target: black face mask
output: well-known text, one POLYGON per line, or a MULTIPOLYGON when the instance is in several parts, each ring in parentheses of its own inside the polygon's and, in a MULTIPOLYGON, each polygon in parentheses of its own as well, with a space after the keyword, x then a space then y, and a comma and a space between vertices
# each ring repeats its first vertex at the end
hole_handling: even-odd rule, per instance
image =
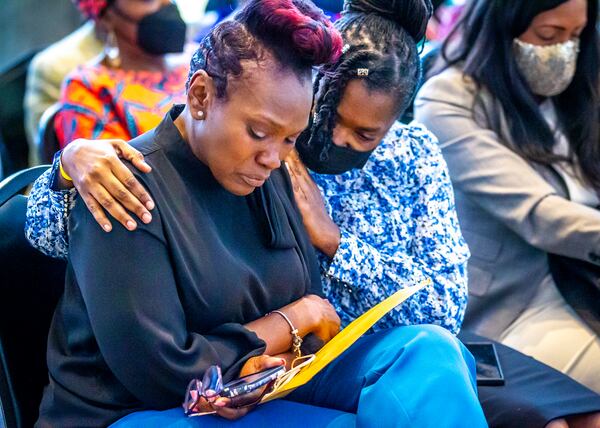
POLYGON ((169 53, 183 52, 186 35, 186 25, 179 13, 177 6, 171 3, 154 12, 145 16, 138 22, 134 20, 119 9, 113 6, 114 11, 128 21, 137 23, 138 27, 137 41, 139 46, 148 53, 154 55, 161 55, 169 53))
POLYGON ((326 174, 339 175, 354 169, 359 169, 363 168, 374 149, 369 151, 364 152, 345 147, 339 147, 332 143, 330 145, 327 152, 328 156, 326 160, 321 160, 321 153, 324 146, 324 142, 312 140, 310 146, 307 144, 310 137, 310 130, 312 126, 312 119, 309 128, 301 134, 296 143, 296 149, 303 163, 311 170, 320 174, 326 174))

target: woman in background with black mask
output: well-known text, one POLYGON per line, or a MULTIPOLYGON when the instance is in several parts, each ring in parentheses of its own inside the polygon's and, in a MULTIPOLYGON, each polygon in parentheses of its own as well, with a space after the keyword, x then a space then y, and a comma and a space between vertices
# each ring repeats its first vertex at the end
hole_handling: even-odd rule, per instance
MULTIPOLYGON (((469 304, 465 319, 465 327, 501 341, 560 370, 600 393, 600 341, 598 336, 566 302, 559 292, 551 273, 548 254, 556 254, 595 264, 600 264, 600 214, 598 210, 600 185, 600 158, 598 105, 599 65, 597 23, 598 1, 582 0, 474 0, 444 47, 444 71, 427 82, 417 96, 415 116, 437 135, 455 187, 459 219, 472 254, 469 264, 469 304)), ((597 309, 597 302, 588 302, 597 309)))
POLYGON ((78 8, 107 34, 104 52, 101 57, 69 74, 64 81, 60 100, 61 106, 54 123, 59 143, 62 147, 77 138, 119 138, 128 140, 156 127, 173 103, 183 101, 187 74, 187 60, 179 62, 177 57, 167 59, 166 54, 183 52, 187 27, 179 14, 175 4, 168 0, 74 0, 78 8))

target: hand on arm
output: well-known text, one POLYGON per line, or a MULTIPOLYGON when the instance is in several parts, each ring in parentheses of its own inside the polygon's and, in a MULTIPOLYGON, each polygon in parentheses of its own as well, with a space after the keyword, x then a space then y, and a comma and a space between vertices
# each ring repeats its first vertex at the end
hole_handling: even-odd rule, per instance
POLYGON ((319 189, 310 176, 308 171, 299 158, 296 151, 292 151, 285 161, 292 183, 295 199, 302 216, 304 225, 308 233, 312 244, 323 253, 331 258, 335 255, 340 243, 340 229, 330 217, 325 208, 322 195, 319 189))
POLYGON ((130 231, 138 226, 128 211, 134 213, 145 223, 149 223, 152 217, 149 211, 154 208, 154 204, 150 196, 120 159, 127 159, 140 171, 146 173, 151 170, 150 166, 145 162, 141 153, 122 140, 101 140, 95 141, 78 139, 66 146, 62 153, 61 161, 64 171, 73 179, 72 184, 60 176, 60 182, 62 186, 69 186, 74 185, 98 224, 107 232, 112 231, 112 226, 105 213, 104 209, 130 231))

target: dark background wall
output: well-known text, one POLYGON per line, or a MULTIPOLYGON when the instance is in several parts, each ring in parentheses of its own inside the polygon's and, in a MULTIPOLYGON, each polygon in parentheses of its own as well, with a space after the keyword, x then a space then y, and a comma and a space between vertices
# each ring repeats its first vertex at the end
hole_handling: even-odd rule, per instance
POLYGON ((81 18, 70 0, 0 0, 0 169, 0 178, 27 166, 28 148, 25 137, 23 103, 28 62, 33 54, 70 33, 81 24, 81 18))
POLYGON ((81 23, 81 18, 70 0, 0 0, 0 71, 4 69, 32 51, 40 49, 70 33, 81 23))

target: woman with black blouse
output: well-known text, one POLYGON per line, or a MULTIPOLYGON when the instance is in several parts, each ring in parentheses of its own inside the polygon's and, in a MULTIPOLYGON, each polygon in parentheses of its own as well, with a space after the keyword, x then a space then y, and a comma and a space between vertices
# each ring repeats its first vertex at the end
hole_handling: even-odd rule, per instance
MULTIPOLYGON (((280 165, 307 124, 312 101, 311 66, 333 61, 341 52, 341 36, 308 0, 251 0, 233 20, 220 25, 209 34, 192 60, 186 106, 175 106, 156 129, 132 141, 153 171, 138 177, 155 200, 154 220, 130 232, 119 226, 106 235, 80 200, 70 216, 70 256, 64 296, 57 309, 49 337, 48 358, 50 381, 42 401, 38 426, 104 426, 139 410, 178 407, 190 380, 201 376, 210 365, 220 365, 225 382, 272 366, 283 365, 292 345, 291 323, 302 338, 312 333, 326 343, 339 331, 339 319, 329 302, 321 297, 316 259, 296 207, 288 175, 280 165)), ((300 402, 356 414, 356 426, 371 426, 374 421, 383 426, 487 426, 476 396, 473 358, 451 334, 437 326, 395 328, 365 337, 289 398, 300 402)), ((220 416, 232 419, 246 414, 248 408, 234 408, 228 400, 220 397, 209 405, 220 416)), ((202 426, 212 426, 214 418, 203 419, 202 426)))

